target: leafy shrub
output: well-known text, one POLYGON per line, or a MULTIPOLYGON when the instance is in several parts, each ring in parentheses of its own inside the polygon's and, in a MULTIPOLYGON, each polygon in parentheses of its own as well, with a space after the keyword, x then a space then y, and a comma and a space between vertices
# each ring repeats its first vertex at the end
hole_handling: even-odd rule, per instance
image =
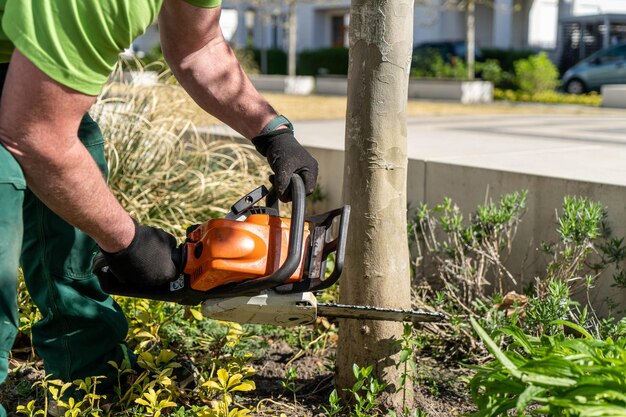
POLYGON ((302 51, 298 56, 297 71, 299 75, 345 75, 348 73, 349 57, 349 52, 347 48, 322 48, 324 49, 302 51))
POLYGON ((411 77, 416 78, 432 78, 455 79, 467 79, 467 67, 465 63, 461 58, 455 57, 449 57, 448 61, 435 49, 428 49, 425 53, 414 55, 412 64, 411 77))
POLYGON ((476 62, 476 73, 478 77, 486 81, 489 81, 493 83, 495 88, 506 89, 512 89, 516 88, 515 77, 512 71, 506 71, 502 68, 497 60, 493 59, 489 59, 484 62, 476 62))
POLYGON ((566 336, 562 333, 554 336, 545 335, 538 337, 527 335, 517 326, 508 326, 496 332, 494 337, 505 336, 512 338, 513 342, 503 351, 495 340, 472 318, 472 325, 496 360, 478 369, 470 384, 472 396, 479 409, 473 416, 478 417, 507 416, 511 412, 525 416, 528 406, 534 406, 533 415, 582 417, 587 416, 626 416, 626 338, 599 340, 594 338, 577 324, 557 320, 554 325, 569 328, 583 337, 566 336))
POLYGON ((516 82, 520 91, 532 94, 548 91, 554 91, 559 85, 559 74, 558 70, 550 60, 544 51, 536 55, 531 56, 526 59, 519 60, 514 63, 516 82))
POLYGON ((514 67, 514 62, 520 60, 529 58, 531 56, 536 54, 536 51, 522 50, 510 49, 488 48, 481 48, 483 58, 485 61, 493 60, 497 61, 504 72, 514 73, 515 68, 514 67))
POLYGON ((413 219, 409 223, 409 228, 411 243, 417 249, 418 255, 413 264, 416 271, 428 264, 433 265, 437 272, 436 282, 434 289, 442 288, 458 299, 467 310, 471 311, 472 301, 485 298, 485 288, 488 284, 487 276, 493 273, 498 283, 498 291, 503 292, 505 279, 516 281, 503 265, 504 260, 511 249, 511 245, 525 208, 527 191, 505 194, 497 204, 491 203, 478 206, 477 210, 465 222, 463 215, 451 199, 447 198, 433 209, 424 204, 419 207, 413 219))
POLYGON ((554 91, 546 91, 538 93, 529 93, 508 89, 504 90, 495 88, 494 93, 494 98, 497 100, 501 100, 515 102, 530 102, 550 104, 559 104, 582 105, 598 107, 602 104, 602 96, 594 92, 587 94, 576 95, 570 94, 565 94, 554 91))
MULTIPOLYGON (((278 74, 283 75, 287 74, 287 53, 281 49, 276 48, 274 49, 266 49, 267 57, 267 74, 278 74)), ((254 59, 258 68, 262 69, 261 60, 262 51, 259 49, 251 49, 254 55, 254 59)))
POLYGON ((424 205, 419 207, 413 219, 409 220, 409 237, 412 248, 417 254, 412 263, 415 275, 420 275, 416 304, 431 307, 446 314, 446 326, 422 325, 426 349, 443 359, 472 357, 479 353, 480 347, 476 346, 472 329, 468 327, 467 317, 473 317, 489 330, 513 324, 518 325, 530 334, 557 334, 561 328, 552 324, 556 320, 573 320, 598 337, 606 334, 619 335, 624 334, 626 322, 597 317, 591 306, 583 308, 571 298, 574 294, 588 292, 600 275, 611 268, 616 287, 626 285, 626 269, 623 264, 626 259, 626 246, 623 239, 610 238, 605 221, 605 211, 601 204, 582 197, 566 197, 556 219, 558 226, 554 242, 542 243, 541 249, 549 256, 546 272, 525 288, 524 295, 513 292, 504 293, 511 284, 518 284, 515 277, 506 269, 505 263, 524 212, 526 193, 505 194, 497 204, 482 205, 466 219, 450 198, 431 209, 424 205))

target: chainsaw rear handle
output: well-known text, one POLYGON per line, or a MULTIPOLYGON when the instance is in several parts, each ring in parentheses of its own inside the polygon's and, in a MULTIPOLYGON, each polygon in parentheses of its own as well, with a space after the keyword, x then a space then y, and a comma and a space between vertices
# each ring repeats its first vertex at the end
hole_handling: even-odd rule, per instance
MULTIPOLYGON (((288 252, 284 263, 273 274, 266 276, 237 283, 228 284, 218 287, 207 292, 208 298, 220 298, 226 296, 255 294, 266 289, 272 288, 285 283, 295 272, 299 266, 302 260, 305 216, 305 204, 306 194, 303 179, 297 174, 293 174, 290 185, 292 194, 292 213, 290 225, 288 252)), ((277 205, 277 195, 272 188, 266 198, 266 203, 269 208, 277 205)))

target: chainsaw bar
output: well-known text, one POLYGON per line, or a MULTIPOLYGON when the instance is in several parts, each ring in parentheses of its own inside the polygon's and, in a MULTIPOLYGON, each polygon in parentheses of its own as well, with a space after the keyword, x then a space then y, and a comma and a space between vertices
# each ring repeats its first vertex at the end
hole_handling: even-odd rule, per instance
POLYGON ((444 316, 439 313, 420 310, 415 310, 377 307, 371 306, 362 306, 338 304, 333 304, 317 303, 317 312, 319 316, 338 318, 369 320, 375 320, 418 323, 425 322, 438 322, 443 320, 444 316))

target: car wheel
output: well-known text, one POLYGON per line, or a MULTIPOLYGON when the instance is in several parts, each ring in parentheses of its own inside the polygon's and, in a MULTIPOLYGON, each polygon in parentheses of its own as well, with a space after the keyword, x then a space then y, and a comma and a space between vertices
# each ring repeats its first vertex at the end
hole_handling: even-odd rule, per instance
POLYGON ((570 94, 584 94, 587 90, 585 85, 581 80, 577 79, 572 79, 567 83, 566 88, 566 92, 570 94))

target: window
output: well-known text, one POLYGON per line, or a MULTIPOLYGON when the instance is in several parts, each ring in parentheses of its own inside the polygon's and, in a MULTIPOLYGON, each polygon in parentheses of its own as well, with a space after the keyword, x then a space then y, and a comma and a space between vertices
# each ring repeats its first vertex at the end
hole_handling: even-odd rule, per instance
POLYGON ((598 58, 599 62, 605 64, 620 61, 626 60, 626 45, 625 45, 610 50, 598 58))
POLYGON ((345 15, 340 15, 336 16, 331 16, 331 46, 339 48, 348 46, 348 33, 347 26, 346 22, 347 20, 345 15))

